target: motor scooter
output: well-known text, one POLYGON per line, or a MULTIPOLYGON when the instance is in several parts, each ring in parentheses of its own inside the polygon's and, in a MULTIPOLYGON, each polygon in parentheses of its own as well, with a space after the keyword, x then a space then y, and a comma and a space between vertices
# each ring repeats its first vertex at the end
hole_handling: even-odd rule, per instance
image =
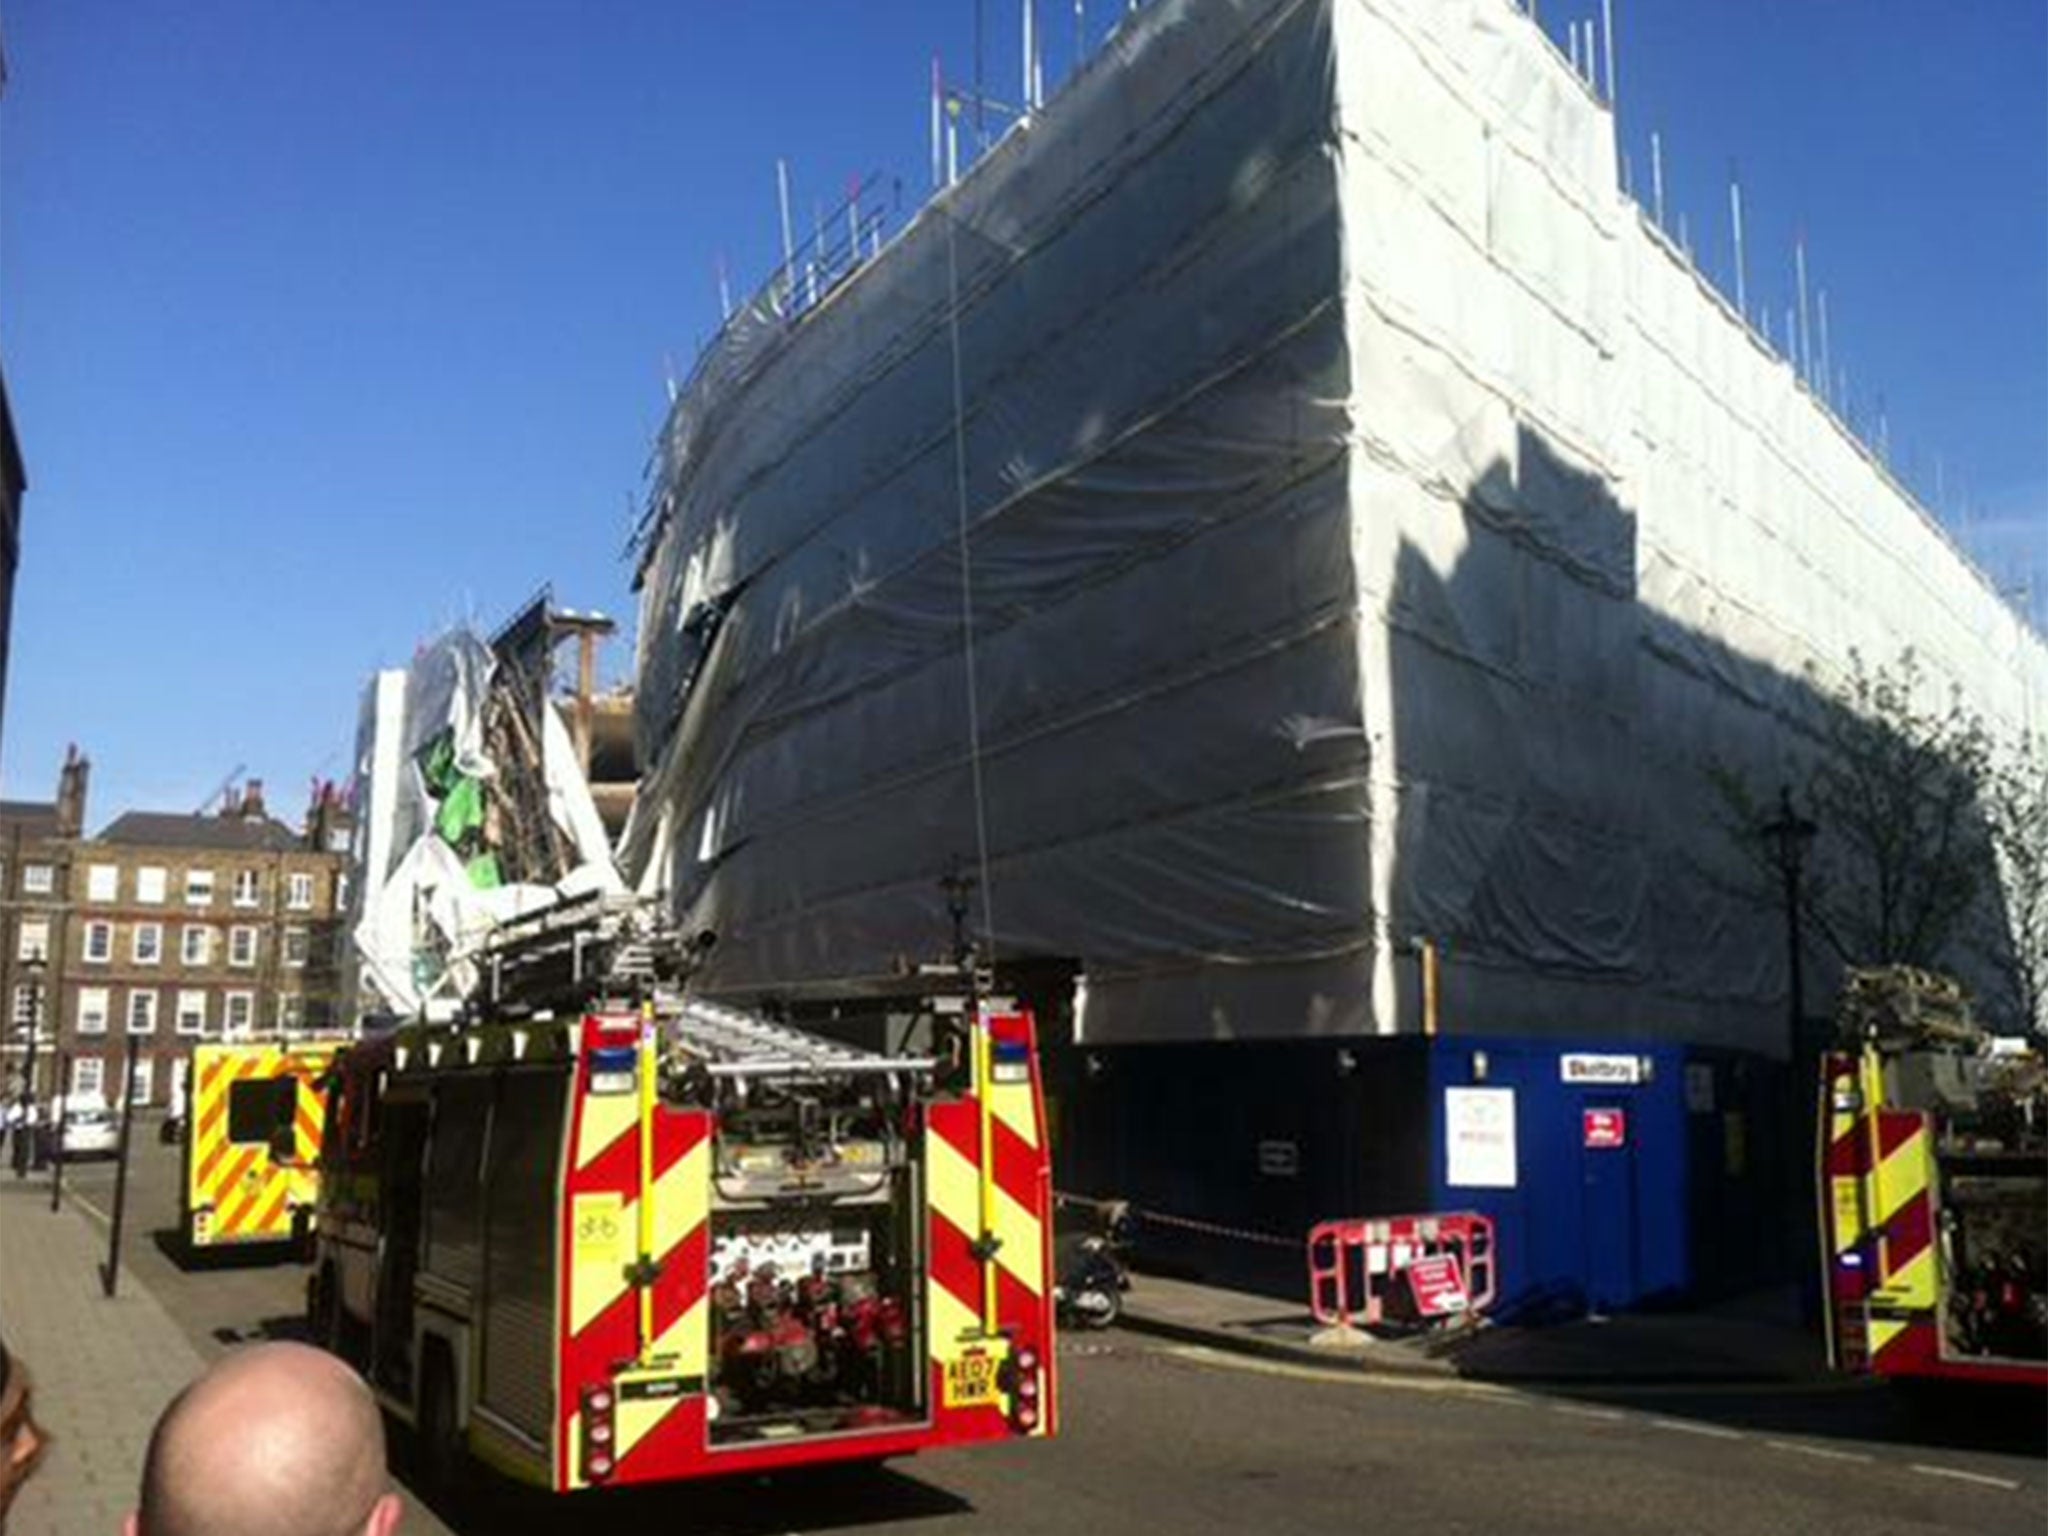
POLYGON ((1119 1321, 1123 1308, 1123 1294, 1131 1287, 1125 1259, 1129 1237, 1129 1212, 1124 1201, 1091 1207, 1095 1227, 1054 1233, 1056 1319, 1064 1326, 1089 1330, 1104 1329, 1119 1321))

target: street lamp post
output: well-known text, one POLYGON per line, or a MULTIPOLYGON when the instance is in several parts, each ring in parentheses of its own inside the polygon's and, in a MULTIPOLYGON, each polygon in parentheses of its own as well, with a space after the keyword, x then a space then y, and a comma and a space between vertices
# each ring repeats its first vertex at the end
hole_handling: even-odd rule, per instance
POLYGON ((13 1150, 14 1173, 17 1179, 25 1179, 34 1160, 33 1146, 36 1139, 33 1122, 37 1106, 36 1094, 37 1060, 41 1018, 43 961, 33 958, 22 963, 28 997, 28 1040, 13 1150))
POLYGON ((1799 815, 1794 807, 1789 786, 1781 785, 1777 814, 1758 829, 1771 845, 1781 877, 1788 952, 1788 998, 1787 1053, 1796 1070, 1801 1053, 1803 1029, 1803 970, 1799 897, 1805 853, 1819 830, 1813 821, 1799 815))
MULTIPOLYGON (((1801 879, 1806 852, 1818 831, 1816 823, 1795 811, 1789 786, 1781 785, 1776 815, 1758 829, 1770 846, 1781 876, 1788 960, 1787 1047, 1784 1147, 1791 1154, 1803 1144, 1798 1130, 1805 1119, 1803 1085, 1813 1080, 1813 1071, 1806 1059, 1803 1014, 1804 991, 1800 912, 1801 879)), ((1813 1165, 1804 1157, 1789 1154, 1782 1159, 1786 1174, 1787 1221, 1784 1228, 1793 1273, 1801 1278, 1798 1287, 1802 1317, 1810 1324, 1819 1314, 1818 1280, 1811 1266, 1798 1263, 1798 1255, 1810 1252, 1818 1236, 1813 1165)))

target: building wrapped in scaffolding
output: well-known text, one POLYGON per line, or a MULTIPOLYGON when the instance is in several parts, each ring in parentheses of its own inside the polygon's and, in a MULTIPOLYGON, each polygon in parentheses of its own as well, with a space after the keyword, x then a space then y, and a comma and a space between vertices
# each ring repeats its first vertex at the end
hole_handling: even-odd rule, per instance
POLYGON ((1709 767, 1791 777, 1821 737, 1833 679, 1906 648, 2001 732, 2048 726, 2048 651, 1846 426, 1618 188, 1613 119, 1586 82, 1508 0, 1180 0, 1138 8, 1048 105, 1012 128, 884 247, 856 214, 841 260, 789 270, 734 316, 678 400, 663 435, 642 546, 637 722, 644 778, 623 849, 627 875, 720 941, 704 980, 733 994, 881 976, 946 932, 944 876, 980 870, 975 916, 1001 956, 1063 956, 1085 974, 1088 1043, 1418 1034, 1425 1020, 1416 944, 1438 947, 1445 1028, 1543 1039, 1612 1035, 1782 1053, 1786 954, 1780 919, 1702 877, 1729 858, 1709 767))

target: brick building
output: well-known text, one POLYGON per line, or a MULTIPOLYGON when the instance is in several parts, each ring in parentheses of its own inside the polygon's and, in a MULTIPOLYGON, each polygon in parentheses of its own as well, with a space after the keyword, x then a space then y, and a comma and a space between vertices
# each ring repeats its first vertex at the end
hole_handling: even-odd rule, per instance
POLYGON ((69 1088, 117 1100, 126 1039, 138 1040, 135 1093, 141 1104, 167 1104, 180 1094, 196 1041, 335 1027, 341 1023, 337 964, 345 903, 349 816, 330 787, 318 790, 302 831, 269 816, 259 781, 252 781, 218 814, 123 813, 95 837, 76 843, 69 865, 67 913, 49 982, 56 1005, 56 1048, 69 1059, 69 1088))
POLYGON ((54 1080, 54 1040, 50 1003, 57 956, 62 952, 71 868, 83 824, 90 765, 73 747, 60 771, 57 797, 51 801, 0 801, 0 1007, 5 1009, 4 1048, 0 1048, 0 1087, 11 1101, 20 1096, 33 1057, 35 1100, 42 1101, 54 1080))

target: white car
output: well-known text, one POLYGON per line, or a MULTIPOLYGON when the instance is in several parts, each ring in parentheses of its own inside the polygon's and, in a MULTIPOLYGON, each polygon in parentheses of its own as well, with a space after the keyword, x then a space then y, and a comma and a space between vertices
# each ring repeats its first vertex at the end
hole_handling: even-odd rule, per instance
POLYGON ((118 1147, 119 1120, 102 1099, 85 1100, 73 1099, 61 1113, 63 1154, 66 1159, 115 1155, 118 1147))

